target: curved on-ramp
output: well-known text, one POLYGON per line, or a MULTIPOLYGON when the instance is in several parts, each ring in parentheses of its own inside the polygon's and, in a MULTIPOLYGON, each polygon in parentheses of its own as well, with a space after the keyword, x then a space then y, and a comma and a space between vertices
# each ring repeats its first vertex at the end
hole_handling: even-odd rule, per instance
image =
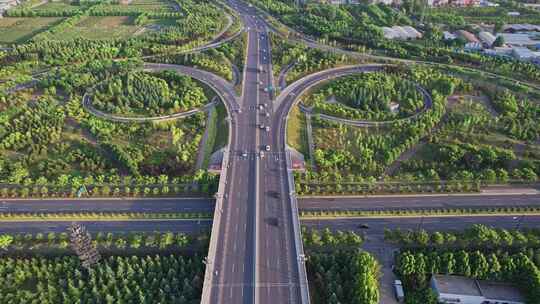
MULTIPOLYGON (((405 121, 417 118, 426 111, 432 108, 433 104, 432 98, 425 88, 414 82, 415 87, 422 95, 424 104, 422 108, 412 115, 407 117, 384 121, 362 120, 357 120, 340 117, 322 113, 314 113, 312 108, 304 106, 303 104, 299 104, 300 110, 305 113, 310 113, 316 115, 320 118, 326 120, 359 127, 374 127, 388 125, 401 121, 405 121)), ((320 72, 327 75, 326 76, 305 88, 300 95, 304 93, 307 90, 314 86, 330 80, 357 74, 378 71, 382 71, 385 66, 392 66, 390 65, 378 65, 378 70, 374 70, 370 69, 365 71, 352 70, 347 74, 344 75, 341 71, 342 68, 330 69, 320 72), (335 71, 335 74, 331 74, 335 71)), ((314 73, 303 78, 298 81, 302 82, 299 85, 306 81, 310 81, 309 76, 314 75, 314 73)), ((373 65, 358 65, 356 66, 350 66, 350 68, 367 66, 365 67, 370 67, 373 65)))
MULTIPOLYGON (((148 71, 155 72, 167 70, 174 71, 181 74, 189 76, 205 84, 215 91, 216 93, 224 103, 228 110, 234 110, 238 108, 238 103, 234 88, 231 84, 224 79, 209 72, 186 66, 172 64, 146 63, 142 66, 144 71, 148 71)), ((215 103, 211 102, 202 107, 179 113, 161 116, 143 117, 130 117, 106 113, 96 109, 91 102, 91 96, 88 92, 83 95, 82 103, 83 107, 90 113, 102 119, 118 122, 134 122, 138 123, 166 121, 175 119, 184 118, 205 110, 215 105, 215 103)), ((100 85, 98 83, 94 88, 100 85)))

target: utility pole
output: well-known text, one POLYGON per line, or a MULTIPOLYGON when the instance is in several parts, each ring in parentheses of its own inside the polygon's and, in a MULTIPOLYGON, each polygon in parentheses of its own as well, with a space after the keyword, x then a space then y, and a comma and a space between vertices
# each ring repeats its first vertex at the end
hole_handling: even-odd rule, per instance
POLYGON ((72 223, 69 228, 70 235, 71 241, 71 245, 80 259, 82 264, 84 268, 90 269, 99 262, 101 257, 96 247, 92 242, 90 234, 86 231, 85 227, 77 223, 72 223))

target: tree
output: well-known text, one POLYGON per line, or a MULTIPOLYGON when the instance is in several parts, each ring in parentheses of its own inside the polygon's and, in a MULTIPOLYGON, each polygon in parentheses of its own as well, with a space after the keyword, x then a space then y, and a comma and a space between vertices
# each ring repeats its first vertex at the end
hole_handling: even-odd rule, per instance
POLYGON ((11 244, 13 242, 13 238, 11 235, 3 234, 5 235, 0 235, 0 249, 2 249, 7 250, 7 249, 11 244))
POLYGON ((83 266, 88 269, 90 269, 99 262, 100 258, 99 251, 98 253, 96 246, 92 242, 90 234, 86 230, 82 225, 73 222, 69 228, 71 239, 71 244, 76 253, 79 257, 83 266))
POLYGON ((495 22, 493 30, 494 35, 495 34, 501 32, 505 24, 504 21, 499 21, 495 22))
POLYGON ((504 45, 505 43, 504 37, 502 36, 497 36, 497 37, 493 43, 492 47, 500 47, 504 45))

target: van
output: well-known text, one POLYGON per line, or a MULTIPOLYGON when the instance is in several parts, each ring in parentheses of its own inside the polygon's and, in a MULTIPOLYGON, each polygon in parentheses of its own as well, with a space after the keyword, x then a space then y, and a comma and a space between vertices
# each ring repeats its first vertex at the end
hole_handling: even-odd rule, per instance
POLYGON ((400 280, 395 280, 394 283, 394 288, 396 300, 400 303, 403 303, 404 301, 404 293, 402 283, 400 280))

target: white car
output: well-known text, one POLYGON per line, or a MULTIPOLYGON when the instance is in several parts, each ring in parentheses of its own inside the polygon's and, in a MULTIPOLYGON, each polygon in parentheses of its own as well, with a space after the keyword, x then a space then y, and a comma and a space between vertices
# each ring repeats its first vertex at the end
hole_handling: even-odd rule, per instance
POLYGON ((265 129, 268 133, 270 131, 270 127, 268 126, 266 126, 265 129))
POLYGON ((270 146, 268 145, 266 145, 265 148, 266 151, 270 151, 270 146))

